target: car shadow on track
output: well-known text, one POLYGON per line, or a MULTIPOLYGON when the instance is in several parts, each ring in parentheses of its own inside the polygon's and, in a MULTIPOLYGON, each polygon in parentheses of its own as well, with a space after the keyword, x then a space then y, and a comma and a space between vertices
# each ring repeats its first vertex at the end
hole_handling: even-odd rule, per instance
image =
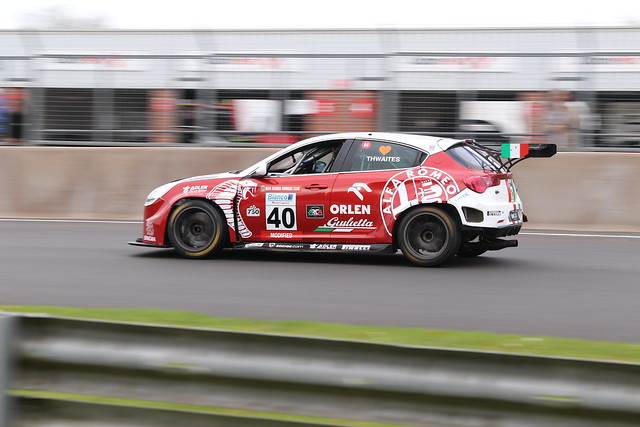
MULTIPOLYGON (((399 252, 395 254, 374 254, 307 252, 286 252, 255 250, 234 250, 226 249, 218 256, 208 260, 183 260, 187 262, 194 261, 242 262, 281 263, 300 263, 346 265, 370 265, 409 268, 407 267, 421 268, 414 265, 410 262, 399 252)), ((457 269, 512 268, 529 263, 525 260, 519 259, 506 259, 487 255, 471 258, 454 257, 443 265, 432 268, 443 269, 457 269)), ((162 259, 184 259, 171 249, 156 249, 156 250, 134 254, 135 258, 162 259)))

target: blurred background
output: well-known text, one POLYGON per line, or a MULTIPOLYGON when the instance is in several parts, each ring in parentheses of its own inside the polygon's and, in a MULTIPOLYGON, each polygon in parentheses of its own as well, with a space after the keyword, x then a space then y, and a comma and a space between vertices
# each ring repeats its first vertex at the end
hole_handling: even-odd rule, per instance
POLYGON ((640 147, 640 44, 640 12, 593 5, 577 10, 542 2, 516 17, 507 2, 445 6, 433 14, 425 2, 402 1, 386 6, 365 7, 363 2, 330 2, 309 10, 300 10, 293 2, 275 1, 266 6, 246 1, 221 8, 188 1, 179 6, 157 8, 146 2, 114 2, 107 8, 70 1, 58 3, 27 1, 20 5, 8 5, 0 26, 0 100, 0 133, 4 144, 63 145, 199 144, 229 146, 260 143, 285 145, 315 134, 343 131, 396 131, 477 139, 481 141, 556 142, 562 150, 593 148, 636 150, 640 147))

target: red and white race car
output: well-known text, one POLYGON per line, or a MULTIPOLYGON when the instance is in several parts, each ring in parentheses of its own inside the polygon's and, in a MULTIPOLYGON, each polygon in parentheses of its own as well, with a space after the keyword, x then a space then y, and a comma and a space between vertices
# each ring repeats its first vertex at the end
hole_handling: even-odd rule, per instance
POLYGON ((214 256, 224 248, 328 252, 396 252, 399 248, 411 262, 421 266, 436 266, 455 256, 476 256, 486 251, 518 246, 516 240, 502 238, 518 234, 525 219, 510 169, 519 159, 530 157, 550 157, 556 153, 555 145, 504 144, 501 151, 470 141, 405 134, 378 133, 344 133, 309 138, 284 149, 245 170, 183 179, 166 184, 152 191, 145 202, 143 236, 130 244, 155 247, 173 247, 180 254, 191 259, 214 256))

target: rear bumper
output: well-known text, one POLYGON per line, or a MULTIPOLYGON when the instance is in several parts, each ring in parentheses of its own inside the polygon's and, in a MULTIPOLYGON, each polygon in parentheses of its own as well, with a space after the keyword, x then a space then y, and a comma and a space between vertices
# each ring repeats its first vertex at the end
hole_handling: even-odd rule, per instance
POLYGON ((490 240, 502 237, 513 236, 517 235, 521 231, 522 225, 520 224, 516 224, 514 225, 498 228, 473 227, 467 226, 463 226, 463 231, 466 233, 477 235, 485 238, 490 240))
POLYGON ((172 246, 166 245, 160 245, 145 243, 142 238, 139 238, 134 241, 132 241, 128 242, 129 245, 138 246, 148 247, 157 248, 168 248, 172 246))

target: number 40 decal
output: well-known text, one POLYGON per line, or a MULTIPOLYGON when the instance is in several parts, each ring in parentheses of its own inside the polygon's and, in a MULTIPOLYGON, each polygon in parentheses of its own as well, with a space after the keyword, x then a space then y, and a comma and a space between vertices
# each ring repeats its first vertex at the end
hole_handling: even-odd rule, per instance
POLYGON ((296 198, 294 193, 266 193, 266 230, 288 230, 292 231, 297 230, 296 215, 296 198))
POLYGON ((295 209, 290 207, 286 207, 282 208, 276 206, 270 208, 268 212, 267 219, 267 230, 281 230, 279 229, 295 230, 296 226, 295 209))

